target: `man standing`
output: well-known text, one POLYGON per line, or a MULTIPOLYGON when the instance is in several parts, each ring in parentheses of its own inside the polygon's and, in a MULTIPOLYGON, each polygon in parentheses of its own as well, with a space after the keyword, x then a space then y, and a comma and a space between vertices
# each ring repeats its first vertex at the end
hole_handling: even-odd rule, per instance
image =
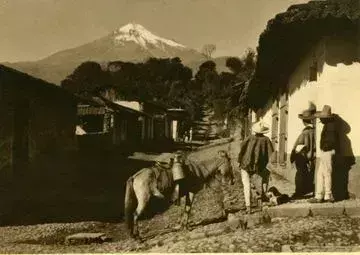
POLYGON ((295 162, 296 171, 295 180, 295 192, 292 196, 293 199, 301 198, 305 195, 311 192, 314 192, 314 178, 316 153, 316 148, 315 131, 313 126, 313 122, 315 118, 316 108, 313 104, 308 109, 299 114, 299 118, 302 119, 303 123, 305 127, 297 139, 293 147, 290 158, 290 162, 293 163, 295 162))
POLYGON ((319 167, 317 171, 316 177, 315 198, 310 199, 309 202, 312 203, 330 202, 334 202, 332 191, 332 182, 333 160, 338 144, 336 125, 335 126, 334 116, 331 112, 331 106, 325 105, 322 111, 315 114, 316 117, 320 118, 321 123, 323 124, 323 128, 321 133, 320 146, 320 151, 319 155, 320 161, 319 167))
POLYGON ((238 161, 242 179, 244 192, 246 209, 248 214, 252 213, 251 212, 251 185, 250 181, 251 179, 257 191, 258 195, 258 203, 262 204, 262 199, 266 198, 265 194, 267 190, 267 187, 269 179, 269 171, 266 167, 273 153, 273 147, 270 139, 263 134, 269 133, 269 129, 263 122, 259 122, 254 124, 252 129, 255 134, 249 136, 241 143, 239 152, 238 161))

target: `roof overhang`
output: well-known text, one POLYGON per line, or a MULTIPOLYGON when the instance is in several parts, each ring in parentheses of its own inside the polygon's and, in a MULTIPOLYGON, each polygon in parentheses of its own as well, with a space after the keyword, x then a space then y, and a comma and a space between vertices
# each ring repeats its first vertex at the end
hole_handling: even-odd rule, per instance
POLYGON ((265 30, 260 36, 259 41, 256 69, 249 87, 249 98, 250 108, 257 110, 264 107, 274 98, 280 94, 286 92, 286 87, 290 76, 303 58, 317 42, 326 36, 331 36, 340 32, 349 31, 360 32, 360 4, 358 0, 330 0, 326 1, 311 1, 306 4, 296 5, 289 7, 287 11, 276 15, 276 17, 269 21, 265 30))

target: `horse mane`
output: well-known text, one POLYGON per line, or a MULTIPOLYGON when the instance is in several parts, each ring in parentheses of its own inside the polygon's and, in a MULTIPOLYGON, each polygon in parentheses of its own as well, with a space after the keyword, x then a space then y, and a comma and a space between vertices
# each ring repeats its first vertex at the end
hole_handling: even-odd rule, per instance
POLYGON ((198 162, 197 160, 191 159, 189 156, 186 161, 187 164, 186 164, 193 179, 194 178, 195 178, 204 183, 207 183, 211 181, 215 175, 216 171, 221 164, 222 160, 217 159, 208 166, 206 166, 205 162, 198 162))

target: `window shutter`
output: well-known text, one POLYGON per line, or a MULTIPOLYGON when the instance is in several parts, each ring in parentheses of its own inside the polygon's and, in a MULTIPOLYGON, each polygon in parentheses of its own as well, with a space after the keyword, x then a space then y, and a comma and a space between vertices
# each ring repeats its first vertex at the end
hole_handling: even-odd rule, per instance
POLYGON ((279 134, 278 130, 279 126, 279 102, 277 99, 273 102, 272 109, 272 127, 271 139, 274 149, 274 157, 272 157, 272 162, 270 163, 277 163, 278 161, 278 156, 279 134))
POLYGON ((280 122, 279 143, 279 161, 280 165, 285 165, 287 160, 286 153, 287 149, 288 129, 288 95, 289 94, 285 93, 280 97, 280 122))

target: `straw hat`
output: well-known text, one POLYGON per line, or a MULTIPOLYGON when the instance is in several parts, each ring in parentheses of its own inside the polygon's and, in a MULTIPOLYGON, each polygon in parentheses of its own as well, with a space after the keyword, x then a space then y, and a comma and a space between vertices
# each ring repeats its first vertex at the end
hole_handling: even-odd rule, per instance
POLYGON ((328 105, 324 105, 322 111, 317 112, 315 113, 315 117, 324 119, 333 118, 334 116, 334 114, 332 114, 331 107, 328 105))
POLYGON ((305 110, 300 114, 297 116, 301 119, 306 120, 310 120, 316 118, 315 116, 316 110, 316 106, 312 104, 310 104, 309 108, 305 110))
POLYGON ((262 134, 268 133, 270 130, 269 128, 264 122, 260 121, 261 122, 257 122, 254 124, 253 125, 252 129, 255 133, 262 134))

